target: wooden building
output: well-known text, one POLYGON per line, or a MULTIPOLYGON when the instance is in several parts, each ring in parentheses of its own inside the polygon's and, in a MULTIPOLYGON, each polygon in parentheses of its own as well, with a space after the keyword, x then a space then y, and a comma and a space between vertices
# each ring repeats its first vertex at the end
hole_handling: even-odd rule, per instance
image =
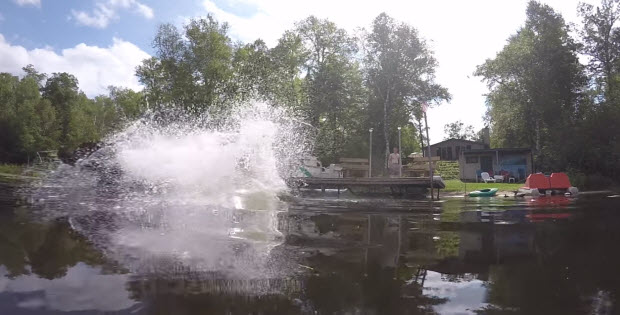
MULTIPOLYGON (((456 139, 448 139, 431 145, 431 156, 435 157, 439 157, 443 161, 458 161, 460 157, 462 152, 469 150, 483 149, 487 149, 489 148, 488 144, 480 142, 473 141, 461 139, 456 139)), ((428 149, 425 147, 423 151, 424 156, 428 156, 428 149)))

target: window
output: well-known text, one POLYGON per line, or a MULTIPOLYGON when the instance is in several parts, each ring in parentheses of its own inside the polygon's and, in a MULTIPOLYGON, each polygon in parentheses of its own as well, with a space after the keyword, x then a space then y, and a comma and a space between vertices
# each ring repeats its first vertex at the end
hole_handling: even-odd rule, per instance
POLYGON ((438 147, 436 151, 436 156, 439 156, 440 158, 441 154, 441 148, 438 147))
POLYGON ((479 162, 478 156, 467 156, 466 159, 466 163, 469 164, 474 164, 479 162))
POLYGON ((452 147, 448 147, 447 150, 447 160, 453 160, 452 149, 452 147))
POLYGON ((447 155, 446 151, 447 151, 445 147, 443 148, 441 148, 441 160, 446 160, 446 155, 447 155))
POLYGON ((466 146, 467 150, 471 150, 471 145, 468 145, 466 146))
POLYGON ((456 146, 456 159, 459 159, 460 157, 461 146, 456 146))

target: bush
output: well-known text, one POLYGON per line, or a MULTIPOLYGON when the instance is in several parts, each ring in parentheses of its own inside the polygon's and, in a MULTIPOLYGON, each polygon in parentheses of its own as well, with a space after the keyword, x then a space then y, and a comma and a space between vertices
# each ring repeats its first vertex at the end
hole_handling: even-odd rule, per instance
POLYGON ((582 190, 605 189, 610 187, 615 183, 612 179, 606 176, 596 173, 591 174, 587 174, 577 170, 569 170, 567 173, 572 185, 582 190))
POLYGON ((445 180, 455 179, 459 179, 460 175, 460 171, 458 162, 456 161, 440 161, 438 162, 437 163, 437 167, 436 171, 438 175, 439 175, 445 180))
POLYGON ((22 173, 22 166, 13 164, 0 164, 0 173, 18 175, 22 173))

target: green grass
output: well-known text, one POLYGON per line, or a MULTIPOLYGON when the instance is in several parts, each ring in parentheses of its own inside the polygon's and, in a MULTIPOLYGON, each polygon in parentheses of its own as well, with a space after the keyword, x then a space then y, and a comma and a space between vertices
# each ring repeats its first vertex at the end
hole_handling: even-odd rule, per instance
POLYGON ((470 192, 476 190, 484 189, 489 188, 497 188, 501 191, 511 191, 516 190, 524 185, 521 183, 469 183, 471 182, 465 183, 457 179, 452 180, 445 180, 446 188, 442 191, 451 192, 470 192))
POLYGON ((20 175, 22 172, 23 168, 21 165, 11 164, 0 164, 0 173, 16 175, 20 175))

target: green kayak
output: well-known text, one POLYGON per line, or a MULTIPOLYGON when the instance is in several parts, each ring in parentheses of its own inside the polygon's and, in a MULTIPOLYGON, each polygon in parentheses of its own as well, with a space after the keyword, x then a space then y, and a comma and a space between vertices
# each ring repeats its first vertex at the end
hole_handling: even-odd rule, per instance
POLYGON ((498 188, 491 188, 489 189, 484 189, 470 192, 469 195, 471 197, 490 197, 495 196, 498 190, 498 188))

